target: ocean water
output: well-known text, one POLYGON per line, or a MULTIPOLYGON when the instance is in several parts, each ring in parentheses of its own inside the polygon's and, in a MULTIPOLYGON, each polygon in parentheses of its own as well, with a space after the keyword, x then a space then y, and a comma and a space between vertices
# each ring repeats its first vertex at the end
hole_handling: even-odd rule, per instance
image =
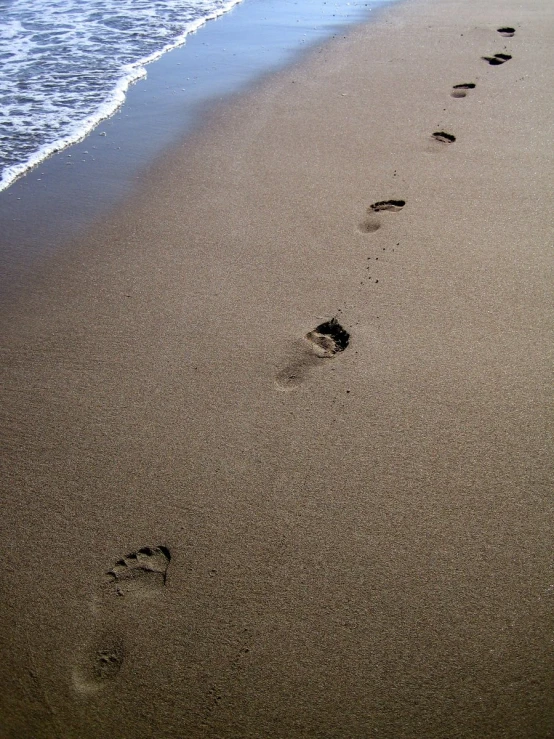
POLYGON ((166 52, 184 43, 187 36, 209 20, 222 14, 241 0, 0 0, 0 190, 5 189, 22 174, 49 155, 81 139, 103 119, 111 115, 123 103, 128 86, 146 74, 146 65, 166 52))

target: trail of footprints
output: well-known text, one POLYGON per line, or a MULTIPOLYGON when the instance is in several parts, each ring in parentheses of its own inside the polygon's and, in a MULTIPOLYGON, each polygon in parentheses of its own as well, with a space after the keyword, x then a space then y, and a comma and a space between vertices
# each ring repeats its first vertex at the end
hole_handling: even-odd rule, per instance
MULTIPOLYGON (((276 378, 277 388, 284 390, 292 390, 302 384, 312 369, 335 357, 346 349, 350 343, 350 336, 347 330, 340 324, 336 316, 306 333, 302 341, 296 343, 294 355, 284 369, 279 372, 276 378)), ((406 206, 406 200, 390 199, 375 202, 368 207, 365 218, 358 224, 358 231, 368 235, 373 234, 382 227, 382 221, 378 214, 399 212, 406 206)), ((461 99, 466 97, 477 87, 475 82, 461 82, 453 85, 450 92, 451 97, 461 99)), ((440 130, 432 133, 431 138, 437 147, 449 146, 456 142, 456 136, 448 131, 440 130)), ((489 56, 480 57, 491 66, 500 66, 512 59, 512 54, 499 52, 489 56)), ((504 38, 512 38, 515 34, 517 29, 507 26, 497 28, 497 33, 504 38)), ((378 278, 373 281, 378 284, 378 278)))
MULTIPOLYGON (((153 595, 165 586, 171 558, 170 550, 164 544, 151 547, 144 547, 128 554, 116 561, 106 575, 100 598, 100 611, 110 600, 127 596, 153 595)), ((295 348, 295 354, 287 366, 277 375, 276 384, 280 389, 291 390, 299 386, 307 376, 310 370, 338 356, 349 347, 351 338, 349 332, 339 322, 335 316, 308 331, 295 348)), ((118 676, 126 661, 125 640, 118 635, 117 623, 105 623, 106 619, 99 618, 104 624, 87 648, 80 663, 73 670, 73 681, 75 689, 83 695, 94 694, 118 676)), ((406 201, 401 199, 375 201, 368 207, 365 220, 357 226, 362 234, 372 234, 381 228, 381 216, 402 211, 406 205, 406 201)), ((463 98, 477 86, 472 82, 455 84, 450 93, 452 97, 463 98)), ((448 145, 457 141, 454 135, 444 131, 436 131, 431 136, 438 144, 448 145)), ((505 53, 499 53, 481 58, 492 66, 498 66, 510 60, 512 56, 505 53)), ((514 36, 516 30, 510 26, 496 29, 500 35, 507 38, 514 36)))

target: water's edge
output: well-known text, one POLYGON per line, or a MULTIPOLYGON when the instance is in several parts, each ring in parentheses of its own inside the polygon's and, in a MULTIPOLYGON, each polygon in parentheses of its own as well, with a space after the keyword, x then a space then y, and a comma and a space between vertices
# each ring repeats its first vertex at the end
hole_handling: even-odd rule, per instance
POLYGON ((365 22, 392 0, 382 0, 354 5, 341 0, 329 4, 324 0, 312 0, 299 6, 294 0, 244 0, 226 13, 187 37, 185 44, 168 52, 148 66, 148 75, 130 88, 124 104, 78 143, 52 155, 0 193, 0 264, 9 272, 22 274, 31 263, 44 259, 75 234, 111 209, 133 190, 143 171, 162 152, 201 125, 203 114, 211 102, 219 102, 245 90, 255 82, 297 60, 302 53, 344 31, 348 26, 365 22))

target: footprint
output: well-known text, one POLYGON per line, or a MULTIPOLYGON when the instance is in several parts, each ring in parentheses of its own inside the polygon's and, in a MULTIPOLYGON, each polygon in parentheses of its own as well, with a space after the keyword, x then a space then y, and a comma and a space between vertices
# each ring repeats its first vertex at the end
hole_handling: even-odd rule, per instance
POLYGON ((451 96, 455 98, 464 98, 467 94, 467 90, 475 89, 476 86, 475 83, 464 83, 458 84, 453 86, 451 96))
POLYGON ((319 356, 323 358, 330 358, 343 351, 348 347, 350 338, 349 334, 339 323, 335 316, 331 320, 321 324, 307 334, 305 338, 313 344, 313 351, 319 356))
POLYGON ((365 234, 373 233, 381 227, 381 223, 373 214, 386 211, 393 212, 398 212, 406 205, 406 201, 402 200, 387 200, 373 203, 367 210, 367 212, 370 217, 361 222, 358 226, 359 231, 365 234))
POLYGON ((497 31, 501 36, 506 37, 513 37, 515 33, 515 29, 511 27, 502 27, 497 29, 497 31))
POLYGON ((105 574, 109 577, 109 582, 113 584, 118 595, 122 595, 131 590, 150 588, 166 585, 167 570, 171 559, 170 551, 163 544, 156 547, 145 547, 124 557, 116 562, 113 568, 105 574))
POLYGON ((91 695, 98 692, 116 677, 122 668, 125 657, 125 652, 122 642, 110 635, 104 635, 104 637, 98 640, 93 647, 88 649, 83 655, 80 666, 73 670, 73 683, 76 691, 84 695, 91 695))
POLYGON ((482 59, 486 61, 493 66, 504 64, 508 60, 512 59, 512 56, 507 54, 502 53, 498 53, 491 57, 483 56, 482 59))
POLYGON ((317 326, 317 327, 306 334, 302 343, 297 346, 296 354, 292 360, 276 377, 276 386, 282 390, 292 390, 302 384, 311 370, 342 352, 348 347, 350 340, 350 335, 340 324, 335 317, 317 326))
POLYGON ((296 355, 285 368, 278 373, 275 379, 276 385, 278 389, 287 391, 295 389, 305 381, 310 371, 324 361, 320 358, 312 354, 307 353, 304 347, 297 347, 296 355))
POLYGON ((439 142, 448 144, 452 143, 456 141, 456 137, 453 135, 443 131, 438 132, 433 132, 432 136, 435 140, 439 142))
POLYGON ((406 201, 402 200, 389 200, 385 201, 381 201, 374 203, 369 207, 368 212, 377 212, 386 211, 397 212, 401 210, 406 205, 406 201))
MULTIPOLYGON (((118 635, 126 613, 125 608, 126 599, 113 596, 126 596, 130 594, 141 596, 153 594, 166 584, 167 572, 172 557, 167 546, 159 545, 154 547, 144 547, 120 559, 106 574, 106 579, 92 603, 94 618, 93 630, 97 635, 82 652, 79 664, 74 667, 72 674, 74 687, 79 694, 86 695, 94 694, 118 676, 126 658, 126 652, 123 639, 118 635)), ((134 609, 136 601, 133 597, 128 606, 134 609)))
POLYGON ((381 226, 380 222, 376 219, 369 218, 361 222, 358 226, 358 230, 362 233, 366 234, 373 233, 378 230, 381 226))
POLYGON ((124 654, 123 648, 118 644, 114 644, 110 647, 101 649, 96 652, 93 667, 95 678, 101 681, 112 679, 118 674, 123 662, 124 654))

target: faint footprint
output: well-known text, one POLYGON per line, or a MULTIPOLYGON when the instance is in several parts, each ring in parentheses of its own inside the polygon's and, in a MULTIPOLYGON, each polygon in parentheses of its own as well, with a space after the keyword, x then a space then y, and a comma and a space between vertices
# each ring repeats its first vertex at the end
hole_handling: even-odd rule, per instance
POLYGON ((99 691, 115 678, 121 670, 125 657, 125 652, 122 642, 111 634, 105 634, 84 652, 80 660, 81 664, 73 670, 73 683, 76 690, 83 695, 91 695, 99 691))
POLYGON ((467 91, 473 89, 476 87, 475 83, 463 83, 461 84, 454 85, 452 89, 451 96, 455 98, 463 98, 467 96, 467 91))
POLYGON ((120 644, 114 643, 111 647, 107 648, 105 646, 96 652, 93 667, 94 674, 97 679, 101 681, 108 679, 112 679, 118 674, 123 662, 124 652, 123 648, 120 644))
POLYGON ((513 37, 515 33, 515 29, 511 27, 502 27, 497 29, 497 31, 501 36, 506 37, 513 37))
POLYGON ((313 354, 309 353, 303 345, 298 344, 295 348, 294 356, 286 367, 277 374, 275 381, 279 390, 292 390, 301 385, 306 379, 311 369, 315 368, 325 360, 313 354))
POLYGON ((456 137, 449 133, 442 131, 432 133, 432 138, 440 143, 444 143, 448 144, 452 143, 456 141, 456 137))
POLYGON ((166 584, 167 572, 171 558, 170 550, 161 544, 155 547, 145 547, 127 555, 118 561, 106 574, 106 578, 98 596, 94 598, 92 606, 95 619, 93 630, 99 635, 83 650, 78 664, 73 671, 73 684, 78 693, 89 695, 97 692, 118 675, 124 663, 126 656, 124 641, 118 634, 122 613, 123 597, 128 595, 141 596, 153 594, 166 584))
POLYGON ((361 222, 358 226, 358 230, 362 233, 366 234, 373 233, 378 230, 381 226, 380 222, 376 219, 368 218, 361 222))
POLYGON ((276 376, 276 383, 278 388, 284 390, 291 390, 303 383, 311 369, 342 352, 348 347, 350 340, 350 335, 340 324, 335 317, 321 324, 306 334, 302 343, 297 345, 295 355, 291 362, 276 376))
POLYGON ((486 61, 493 66, 504 64, 508 60, 512 59, 512 56, 507 54, 502 53, 498 53, 491 57, 485 56, 481 58, 486 61))

